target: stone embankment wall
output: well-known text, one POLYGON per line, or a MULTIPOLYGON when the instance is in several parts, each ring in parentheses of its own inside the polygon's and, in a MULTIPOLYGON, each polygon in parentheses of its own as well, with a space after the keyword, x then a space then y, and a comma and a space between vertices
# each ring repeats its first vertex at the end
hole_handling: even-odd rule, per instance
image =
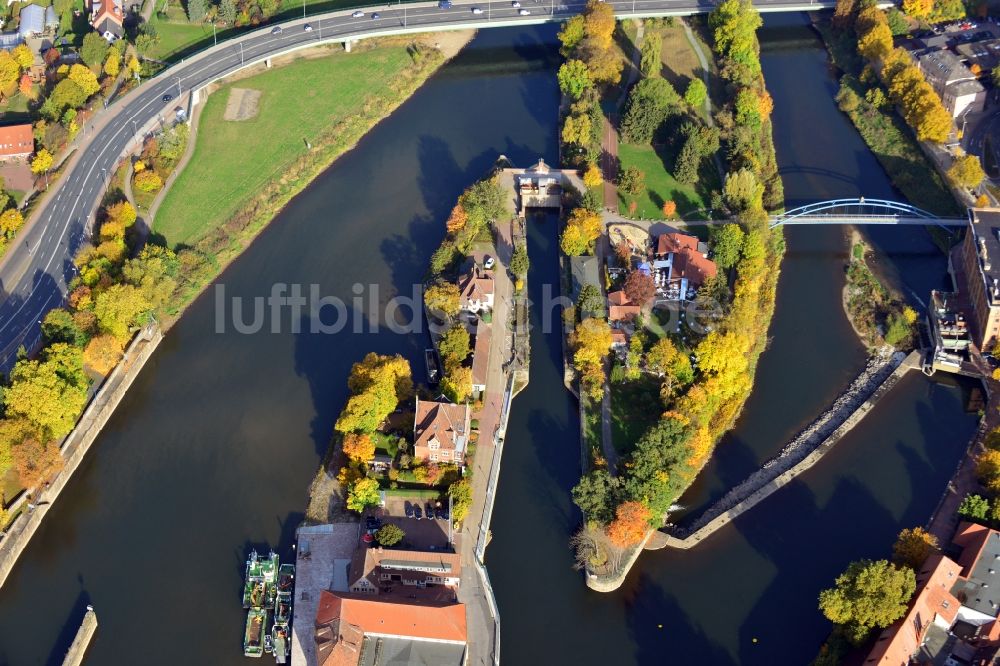
POLYGON ((74 429, 64 441, 61 450, 66 463, 50 485, 37 494, 33 503, 34 507, 21 514, 8 529, 0 542, 0 587, 5 582, 18 558, 38 528, 50 508, 84 458, 89 449, 142 368, 162 339, 162 333, 158 326, 151 325, 140 332, 127 349, 122 360, 106 379, 89 404, 74 429))
POLYGON ((80 666, 83 662, 86 651, 97 629, 98 623, 96 614, 92 607, 88 607, 74 640, 63 661, 63 666, 80 666))
POLYGON ((686 530, 668 534, 667 546, 684 549, 691 548, 757 504, 813 466, 841 440, 909 370, 920 367, 920 353, 912 352, 908 357, 898 351, 889 357, 873 357, 859 376, 828 410, 801 433, 774 458, 765 463, 760 469, 728 493, 691 524, 686 530))

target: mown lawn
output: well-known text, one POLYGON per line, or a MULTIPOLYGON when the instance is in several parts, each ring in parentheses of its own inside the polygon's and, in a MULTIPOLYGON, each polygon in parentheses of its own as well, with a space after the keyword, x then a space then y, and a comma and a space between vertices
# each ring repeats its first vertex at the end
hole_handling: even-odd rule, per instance
POLYGON ((637 206, 634 217, 649 219, 664 219, 662 208, 664 201, 673 200, 677 206, 677 215, 684 219, 704 219, 706 204, 694 187, 682 184, 676 181, 665 165, 666 154, 662 151, 658 151, 651 146, 619 143, 618 154, 622 170, 635 166, 645 174, 645 191, 634 197, 619 189, 619 209, 623 212, 629 211, 629 205, 632 200, 636 200, 637 206))
POLYGON ((388 82, 411 64, 406 47, 398 46, 350 54, 338 53, 325 58, 304 60, 225 86, 210 96, 200 118, 194 155, 167 194, 156 215, 154 231, 162 235, 171 246, 181 243, 190 244, 210 230, 222 224, 264 185, 307 151, 306 143, 341 120, 361 112, 369 95, 384 93, 371 89, 371 81, 388 82), (230 89, 234 87, 262 90, 256 118, 238 122, 222 120, 230 89))
POLYGON ((611 384, 611 416, 612 438, 615 449, 622 454, 629 452, 644 432, 650 428, 658 419, 662 411, 662 404, 659 397, 660 384, 656 379, 648 375, 644 375, 637 380, 611 384))

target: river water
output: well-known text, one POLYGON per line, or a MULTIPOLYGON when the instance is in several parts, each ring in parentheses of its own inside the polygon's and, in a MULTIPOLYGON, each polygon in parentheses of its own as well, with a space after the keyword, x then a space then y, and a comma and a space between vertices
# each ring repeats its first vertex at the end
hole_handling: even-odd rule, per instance
MULTIPOLYGON (((369 351, 406 354, 418 369, 424 339, 386 331, 331 335, 294 333, 286 320, 278 333, 218 333, 214 293, 197 301, 163 342, 0 592, 0 664, 59 664, 87 602, 95 605, 102 623, 88 655, 88 664, 240 664, 243 615, 238 599, 246 548, 277 544, 288 555, 309 485, 344 400, 349 366, 369 351)), ((617 594, 601 595, 586 590, 565 543, 580 519, 567 494, 579 475, 580 446, 575 404, 562 387, 559 331, 532 330, 531 383, 514 403, 487 561, 503 619, 502 654, 504 664, 756 663, 797 665, 811 658, 828 628, 816 609, 816 595, 851 558, 885 555, 898 529, 925 521, 975 425, 957 385, 909 376, 825 461, 691 553, 647 553, 617 594)), ((354 283, 379 285, 380 302, 420 281, 454 198, 502 153, 518 164, 557 159, 555 28, 487 30, 461 55, 296 199, 220 279, 228 296, 267 296, 273 283, 319 284, 322 294, 351 298, 354 283)), ((714 463, 684 501, 703 505, 781 447, 785 440, 824 408, 859 369, 864 358, 838 306, 845 248, 839 230, 790 230, 770 348, 762 358, 756 388, 734 433, 720 446, 714 463)), ((782 50, 782 36, 764 44, 764 68, 775 103, 776 141, 789 204, 864 190, 868 197, 891 191, 883 173, 835 106, 824 54, 812 40, 782 50)), ((556 284, 556 221, 541 214, 529 224, 530 288, 537 303, 545 283, 556 284)), ((912 239, 889 258, 902 283, 918 291, 941 280, 942 262, 912 239)))

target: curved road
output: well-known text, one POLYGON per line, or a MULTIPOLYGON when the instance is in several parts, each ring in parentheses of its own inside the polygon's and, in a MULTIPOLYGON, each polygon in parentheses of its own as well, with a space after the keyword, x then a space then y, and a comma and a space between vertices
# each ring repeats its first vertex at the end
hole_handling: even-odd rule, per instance
MULTIPOLYGON (((274 25, 235 37, 170 67, 101 113, 102 128, 84 138, 77 148, 79 155, 56 184, 0 266, 0 373, 11 369, 20 345, 32 350, 40 341, 40 321, 46 311, 62 304, 75 269, 71 259, 84 241, 95 208, 119 159, 146 127, 150 127, 185 94, 270 57, 320 43, 339 42, 380 35, 425 32, 447 29, 497 27, 560 21, 583 10, 584 1, 520 0, 530 14, 522 16, 510 1, 484 2, 456 0, 452 9, 442 10, 434 3, 364 7, 365 17, 354 18, 350 9, 281 23, 282 32, 273 34, 274 25), (167 93, 174 99, 164 103, 167 93)), ((714 0, 618 0, 611 2, 619 18, 691 14, 712 11, 714 0)), ((796 11, 834 5, 832 0, 756 0, 760 11, 796 11)))

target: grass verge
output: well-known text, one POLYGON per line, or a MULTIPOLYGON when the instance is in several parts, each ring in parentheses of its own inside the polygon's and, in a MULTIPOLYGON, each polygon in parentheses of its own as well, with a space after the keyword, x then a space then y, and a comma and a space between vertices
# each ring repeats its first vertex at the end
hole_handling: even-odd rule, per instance
POLYGON ((646 219, 664 219, 662 208, 664 202, 670 200, 677 204, 677 215, 684 219, 704 219, 705 202, 693 186, 686 185, 678 182, 669 171, 666 165, 671 159, 664 148, 656 148, 652 146, 620 143, 618 149, 618 155, 622 169, 636 167, 645 174, 645 188, 638 196, 630 196, 619 189, 619 204, 621 210, 628 211, 630 202, 635 201, 637 205, 634 216, 646 219))

